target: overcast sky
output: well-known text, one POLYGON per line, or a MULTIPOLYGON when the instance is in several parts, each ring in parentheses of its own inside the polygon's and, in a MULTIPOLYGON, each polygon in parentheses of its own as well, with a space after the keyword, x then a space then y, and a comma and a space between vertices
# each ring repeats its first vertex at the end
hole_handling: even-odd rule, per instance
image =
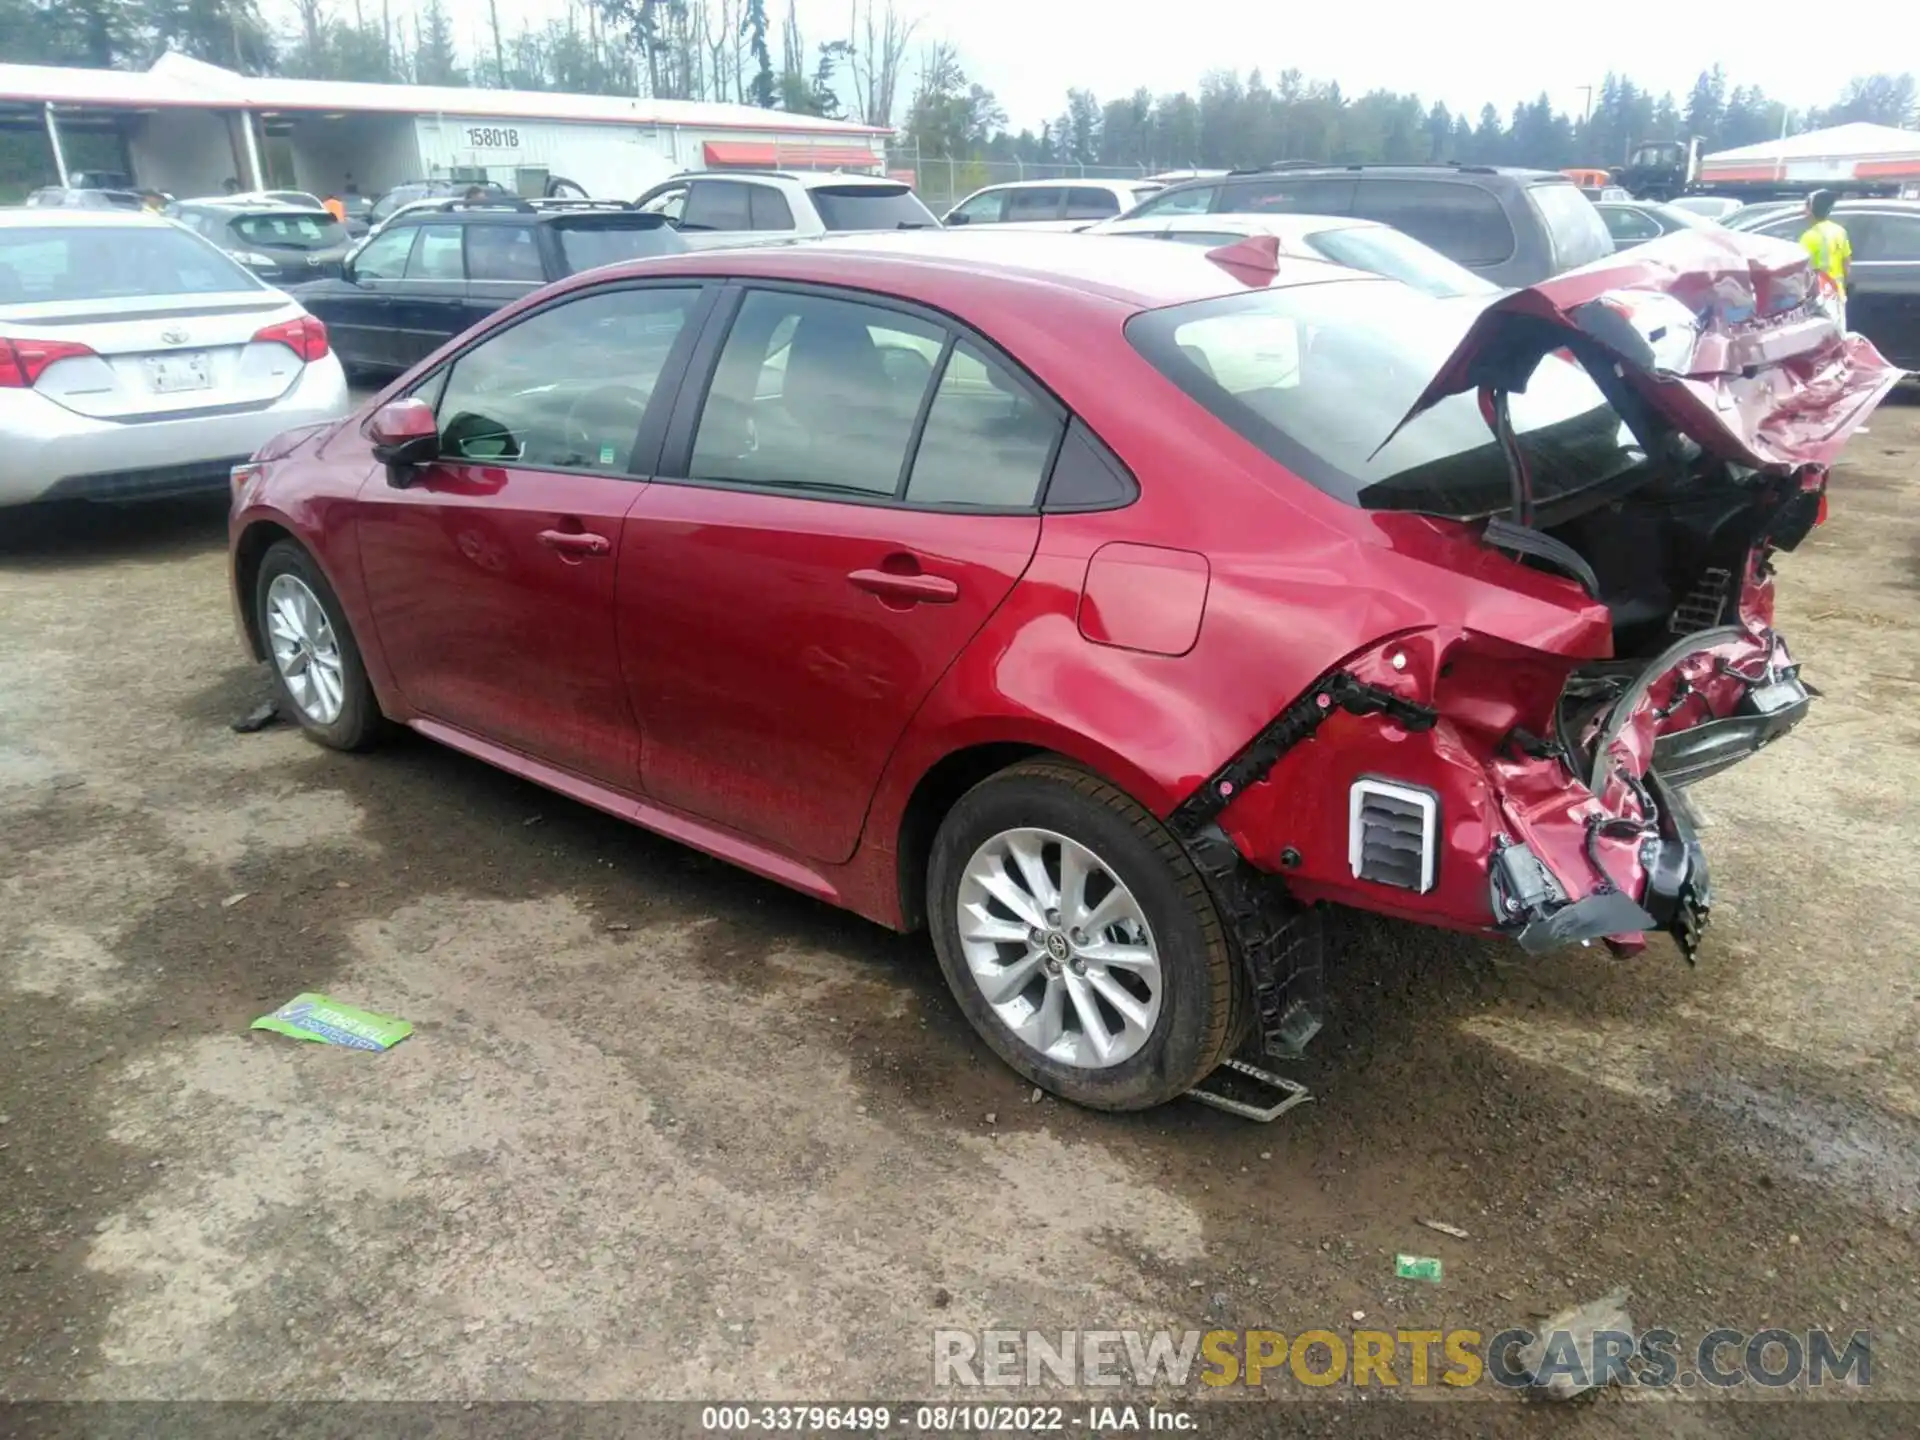
MULTIPOLYGON (((1291 66, 1311 78, 1337 81, 1350 96, 1375 88, 1406 91, 1473 111, 1490 99, 1504 112, 1545 89, 1558 107, 1576 115, 1586 101, 1580 87, 1599 83, 1609 68, 1682 100, 1701 70, 1721 63, 1732 84, 1757 84, 1794 107, 1831 103, 1852 76, 1876 69, 1920 68, 1920 4, 1910 0, 1859 0, 1830 8, 1798 0, 1618 0, 1469 6, 1414 0, 1368 0, 1363 4, 1301 0, 896 0, 902 14, 919 16, 913 54, 928 40, 947 38, 959 48, 969 77, 995 91, 1016 130, 1059 115, 1068 87, 1090 88, 1104 102, 1144 86, 1155 93, 1195 88, 1208 69, 1259 67, 1270 77, 1291 66)), ((807 47, 847 34, 851 0, 796 0, 807 47)), ((446 0, 467 37, 486 24, 487 0, 446 0)), ((513 15, 563 14, 565 0, 510 0, 513 15)), ((769 0, 775 63, 787 0, 769 0)))

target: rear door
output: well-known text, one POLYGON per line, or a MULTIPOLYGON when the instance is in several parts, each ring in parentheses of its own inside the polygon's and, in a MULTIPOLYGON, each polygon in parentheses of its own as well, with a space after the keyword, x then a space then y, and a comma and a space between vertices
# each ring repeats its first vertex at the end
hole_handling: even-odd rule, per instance
POLYGON ((529 223, 480 223, 469 223, 465 228, 465 260, 467 285, 462 317, 466 325, 474 324, 546 283, 548 262, 543 256, 538 227, 529 223))
POLYGON ((1853 246, 1852 279, 1847 308, 1848 326, 1871 339, 1888 359, 1908 369, 1920 369, 1920 210, 1840 215, 1853 246))
POLYGON ((400 488, 378 469, 362 488, 356 514, 362 569, 377 631, 404 700, 427 718, 625 792, 638 789, 639 738, 620 673, 613 605, 622 517, 646 487, 687 345, 692 344, 704 292, 695 281, 648 286, 619 285, 569 295, 490 333, 462 353, 418 393, 437 396, 442 458, 414 469, 400 488))
POLYGON ((642 494, 626 518, 619 586, 621 647, 644 737, 643 776, 650 797, 800 856, 836 863, 852 854, 879 772, 921 700, 1024 573, 1038 537, 1037 492, 1065 425, 1057 407, 976 342, 956 336, 940 319, 836 293, 751 287, 693 369, 711 383, 682 390, 659 480, 642 494))

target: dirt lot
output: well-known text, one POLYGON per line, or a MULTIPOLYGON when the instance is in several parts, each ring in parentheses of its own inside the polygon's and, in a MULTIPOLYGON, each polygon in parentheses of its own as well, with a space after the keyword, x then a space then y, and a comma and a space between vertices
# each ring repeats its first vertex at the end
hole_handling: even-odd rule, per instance
MULTIPOLYGON (((897 938, 416 740, 356 759, 322 752, 287 728, 237 737, 226 726, 265 692, 236 645, 223 588, 223 514, 197 506, 0 518, 0 1398, 233 1397, 885 1397, 929 1393, 931 1329, 1268 1326, 1506 1326, 1625 1285, 1641 1324, 1872 1328, 1876 1389, 1915 1398, 1920 1119, 1920 676, 1913 645, 1920 560, 1920 406, 1907 397, 1852 443, 1828 525, 1783 565, 1784 623, 1826 699, 1792 740, 1699 789, 1720 903, 1697 970, 1661 941, 1633 963, 1582 950, 1546 959, 1403 926, 1343 919, 1332 1022, 1299 1074, 1317 1101, 1264 1128, 1185 1104, 1119 1119, 1039 1102, 967 1032, 923 940, 897 938), (417 1035, 382 1057, 248 1033, 249 1020, 307 988, 412 1019, 417 1035), (1442 1286, 1393 1279, 1399 1250, 1443 1257, 1442 1286), (1417 1226, 1428 1217, 1467 1229, 1462 1241, 1417 1226)), ((1746 1405, 1666 1407, 1689 1435, 1750 1434, 1746 1405)), ((1628 1410, 1590 1405, 1557 1429, 1607 1430, 1628 1410)))

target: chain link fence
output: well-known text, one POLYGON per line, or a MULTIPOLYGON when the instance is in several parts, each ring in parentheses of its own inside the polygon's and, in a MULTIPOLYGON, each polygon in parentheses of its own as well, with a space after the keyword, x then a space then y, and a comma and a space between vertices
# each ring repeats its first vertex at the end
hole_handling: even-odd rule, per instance
POLYGON ((919 197, 938 216, 975 191, 991 185, 1024 180, 1141 179, 1161 169, 1150 164, 1123 166, 1082 165, 1075 163, 1032 163, 923 157, 909 149, 892 148, 887 152, 886 167, 889 174, 912 185, 919 197))

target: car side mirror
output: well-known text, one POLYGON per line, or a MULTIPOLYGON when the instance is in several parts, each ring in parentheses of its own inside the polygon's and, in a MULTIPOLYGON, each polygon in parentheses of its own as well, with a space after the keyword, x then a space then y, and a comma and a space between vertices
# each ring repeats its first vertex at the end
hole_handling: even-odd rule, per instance
POLYGON ((963 213, 956 212, 950 214, 944 219, 943 224, 949 227, 970 224, 971 216, 963 213))
POLYGON ((410 468, 433 461, 439 454, 440 439, 435 414, 425 401, 410 397, 389 402, 376 411, 369 423, 367 433, 373 442, 372 453, 375 459, 388 467, 390 484, 405 486, 410 468))

